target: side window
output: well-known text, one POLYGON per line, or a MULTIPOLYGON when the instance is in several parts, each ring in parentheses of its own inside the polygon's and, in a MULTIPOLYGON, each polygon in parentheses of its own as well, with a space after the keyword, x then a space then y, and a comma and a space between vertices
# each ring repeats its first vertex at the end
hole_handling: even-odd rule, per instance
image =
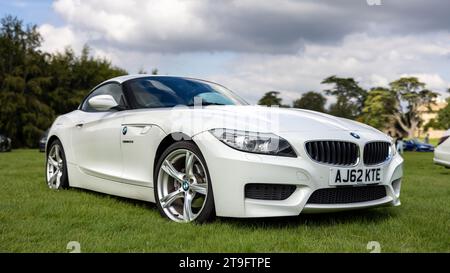
POLYGON ((110 83, 101 86, 92 92, 84 101, 82 105, 81 110, 88 112, 99 112, 90 106, 88 102, 90 98, 100 95, 106 95, 104 94, 110 95, 115 99, 118 104, 119 105, 125 108, 126 108, 126 104, 124 96, 122 91, 122 87, 119 84, 115 83, 110 83))

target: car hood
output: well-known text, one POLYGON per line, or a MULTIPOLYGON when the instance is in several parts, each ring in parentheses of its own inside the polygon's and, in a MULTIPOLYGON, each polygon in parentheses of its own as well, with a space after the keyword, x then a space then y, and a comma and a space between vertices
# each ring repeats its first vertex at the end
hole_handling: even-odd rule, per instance
POLYGON ((384 135, 383 133, 367 125, 351 120, 336 117, 326 114, 308 110, 285 108, 254 106, 207 106, 202 108, 189 108, 185 107, 175 108, 171 110, 154 109, 140 110, 133 110, 131 115, 136 118, 131 117, 127 119, 131 123, 138 123, 140 124, 152 121, 163 129, 166 133, 175 132, 183 132, 193 135, 208 130, 216 128, 224 128, 260 132, 284 133, 295 132, 311 132, 336 131, 367 132, 384 135))
POLYGON ((322 130, 366 131, 381 132, 373 128, 358 122, 314 111, 292 108, 267 107, 259 106, 237 106, 217 107, 210 109, 226 116, 239 120, 243 119, 243 125, 249 126, 254 122, 258 122, 264 124, 270 124, 278 129, 279 132, 300 132, 322 130))

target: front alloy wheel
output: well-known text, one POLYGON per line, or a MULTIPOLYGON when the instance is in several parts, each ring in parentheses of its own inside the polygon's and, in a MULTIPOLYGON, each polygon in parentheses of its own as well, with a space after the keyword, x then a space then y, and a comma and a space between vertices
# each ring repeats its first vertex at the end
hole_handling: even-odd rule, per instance
POLYGON ((209 175, 204 161, 198 148, 190 142, 180 142, 172 145, 162 155, 158 163, 155 195, 157 199, 158 207, 162 213, 170 219, 177 222, 189 222, 193 221, 202 222, 208 220, 212 215, 214 211, 212 190, 209 179, 209 175))
POLYGON ((47 156, 46 169, 46 175, 47 183, 50 189, 54 189, 67 188, 68 186, 68 182, 66 164, 65 156, 63 148, 61 143, 59 140, 55 140, 50 146, 50 150, 47 156))

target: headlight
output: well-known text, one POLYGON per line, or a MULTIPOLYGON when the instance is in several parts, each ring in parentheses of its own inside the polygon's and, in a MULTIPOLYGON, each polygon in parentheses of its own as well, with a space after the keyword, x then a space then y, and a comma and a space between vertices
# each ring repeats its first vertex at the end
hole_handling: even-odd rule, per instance
POLYGON ((266 133, 252 132, 228 129, 213 129, 209 131, 218 139, 222 142, 235 149, 246 152, 281 156, 292 157, 297 157, 296 153, 288 142, 284 139, 272 133, 266 133))

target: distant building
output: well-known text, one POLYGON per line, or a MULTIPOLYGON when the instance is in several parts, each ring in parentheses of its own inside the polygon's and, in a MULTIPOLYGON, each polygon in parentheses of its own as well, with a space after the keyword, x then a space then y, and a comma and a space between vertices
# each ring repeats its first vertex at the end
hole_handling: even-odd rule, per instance
POLYGON ((440 138, 446 130, 436 130, 432 128, 428 129, 428 131, 424 131, 424 126, 432 119, 438 118, 437 117, 437 112, 441 109, 447 106, 447 104, 446 100, 441 97, 439 97, 435 104, 431 105, 430 110, 428 107, 424 106, 419 107, 418 111, 420 116, 423 121, 421 127, 417 129, 414 135, 421 138, 424 137, 428 132, 430 136, 430 138, 440 138))

